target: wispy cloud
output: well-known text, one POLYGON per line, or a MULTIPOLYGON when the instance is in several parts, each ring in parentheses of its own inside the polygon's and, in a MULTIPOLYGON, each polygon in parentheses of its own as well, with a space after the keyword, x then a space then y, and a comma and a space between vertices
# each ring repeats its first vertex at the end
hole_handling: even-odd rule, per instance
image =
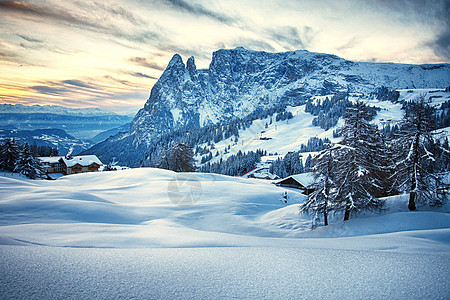
POLYGON ((101 12, 100 15, 105 16, 105 15, 114 18, 119 18, 127 21, 135 25, 144 25, 146 22, 142 20, 127 9, 121 6, 117 5, 105 5, 104 2, 95 1, 91 2, 85 1, 74 1, 73 4, 87 12, 92 12, 94 11, 98 13, 101 12))
POLYGON ((31 37, 30 37, 26 35, 17 34, 17 36, 28 42, 33 43, 43 43, 44 41, 42 40, 31 37))
POLYGON ((222 23, 229 25, 235 24, 238 20, 235 18, 219 12, 210 10, 202 5, 193 1, 175 0, 164 0, 163 2, 168 6, 174 9, 194 15, 199 16, 207 17, 222 23))
POLYGON ((137 65, 143 66, 149 68, 162 71, 166 68, 144 57, 132 57, 128 60, 131 62, 137 65))
POLYGON ((91 27, 95 27, 96 25, 87 21, 86 19, 75 15, 71 13, 67 10, 56 6, 44 6, 38 5, 25 1, 2 1, 0 4, 0 8, 6 10, 17 13, 43 18, 70 23, 71 24, 77 24, 91 27))
POLYGON ((268 30, 268 34, 270 39, 280 44, 284 48, 293 50, 296 49, 304 49, 308 47, 313 37, 312 28, 308 26, 303 26, 300 34, 296 27, 290 26, 285 26, 281 27, 275 28, 268 30))
MULTIPOLYGON (((134 25, 143 25, 144 23, 136 18, 131 13, 120 7, 111 8, 97 2, 88 4, 81 2, 75 2, 79 8, 84 9, 76 11, 61 6, 55 5, 50 6, 44 5, 39 5, 25 1, 2 1, 0 4, 0 10, 8 11, 36 18, 46 23, 51 22, 59 23, 71 27, 76 27, 89 30, 90 31, 120 38, 143 44, 157 40, 163 42, 167 39, 159 33, 148 29, 148 28, 131 33, 124 30, 123 26, 116 25, 117 17, 118 16, 134 25)), ((28 36, 20 35, 20 37, 26 40, 28 36)))
POLYGON ((10 51, 0 50, 0 61, 7 62, 22 63, 22 61, 17 54, 14 53, 10 51))
POLYGON ((68 85, 90 89, 96 89, 99 87, 92 85, 94 84, 87 83, 80 80, 76 80, 74 79, 72 80, 65 80, 61 81, 61 83, 68 85))
POLYGON ((45 103, 101 106, 128 105, 145 102, 151 87, 174 53, 178 53, 184 57, 195 56, 197 67, 204 68, 210 63, 212 52, 220 48, 232 48, 242 46, 248 49, 275 52, 299 49, 337 54, 352 60, 365 60, 421 63, 450 62, 450 0, 386 0, 370 1, 296 0, 226 1, 212 2, 204 0, 75 0, 71 1, 43 0, 0 1, 0 63, 3 67, 0 79, 0 100, 12 102, 45 103))
POLYGON ((149 75, 139 72, 131 72, 130 75, 137 77, 139 77, 151 79, 155 79, 155 80, 159 78, 149 75))

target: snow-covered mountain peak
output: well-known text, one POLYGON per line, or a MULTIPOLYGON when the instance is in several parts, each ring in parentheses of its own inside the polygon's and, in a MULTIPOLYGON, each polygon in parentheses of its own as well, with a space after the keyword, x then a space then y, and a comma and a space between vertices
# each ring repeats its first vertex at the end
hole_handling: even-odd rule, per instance
POLYGON ((180 55, 175 54, 160 78, 151 90, 150 97, 131 123, 127 137, 132 145, 149 146, 163 135, 176 131, 188 131, 192 129, 220 123, 225 124, 236 118, 244 118, 250 114, 273 109, 280 111, 287 106, 297 107, 306 104, 314 96, 336 95, 342 92, 368 95, 383 86, 390 89, 444 88, 450 83, 450 64, 430 65, 412 65, 388 63, 352 62, 333 55, 300 50, 278 53, 272 53, 261 51, 253 51, 239 47, 234 49, 221 49, 214 52, 209 67, 205 69, 196 69, 194 57, 189 57, 185 65, 180 55))
POLYGON ((166 70, 170 69, 174 67, 178 67, 181 65, 183 65, 184 68, 184 64, 181 56, 177 53, 173 55, 173 56, 169 62, 166 68, 166 70))
POLYGON ((139 139, 150 141, 152 137, 168 130, 190 127, 201 127, 207 124, 230 120, 235 117, 242 117, 257 109, 264 109, 279 105, 300 105, 312 96, 331 94, 342 91, 370 93, 377 87, 384 86, 397 89, 408 88, 445 87, 450 81, 450 65, 427 66, 352 62, 332 55, 301 50, 279 53, 247 50, 241 47, 233 49, 221 49, 214 52, 208 69, 196 69, 194 57, 190 57, 185 65, 180 55, 175 53, 161 77, 152 89, 150 97, 144 107, 136 116, 131 127, 131 133, 139 133, 139 139))

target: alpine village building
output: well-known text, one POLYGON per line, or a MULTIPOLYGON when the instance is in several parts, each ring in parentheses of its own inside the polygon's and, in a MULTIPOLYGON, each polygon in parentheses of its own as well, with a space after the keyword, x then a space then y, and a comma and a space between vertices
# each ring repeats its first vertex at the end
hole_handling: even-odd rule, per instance
POLYGON ((78 156, 70 157, 72 156, 39 157, 40 163, 46 174, 59 173, 66 175, 81 173, 90 172, 96 172, 103 165, 101 161, 94 155, 81 155, 83 156, 78 156))

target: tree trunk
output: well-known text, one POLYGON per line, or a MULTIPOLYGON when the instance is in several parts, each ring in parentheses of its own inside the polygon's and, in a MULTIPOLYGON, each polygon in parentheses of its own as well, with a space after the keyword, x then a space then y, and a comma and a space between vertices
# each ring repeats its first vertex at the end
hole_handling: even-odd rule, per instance
POLYGON ((348 207, 349 206, 346 206, 344 216, 344 221, 350 220, 349 219, 350 215, 350 211, 348 207))
POLYGON ((414 163, 413 168, 413 172, 411 188, 409 200, 408 204, 408 208, 411 212, 412 211, 416 210, 415 200, 417 196, 418 180, 417 181, 418 174, 418 170, 417 168, 419 160, 419 141, 420 135, 416 134, 413 147, 414 154, 413 163, 414 163))
POLYGON ((412 211, 416 210, 415 200, 416 196, 416 192, 415 191, 411 191, 410 193, 408 205, 408 209, 411 211, 412 211))
POLYGON ((328 224, 327 209, 325 206, 324 213, 324 226, 327 226, 328 224))

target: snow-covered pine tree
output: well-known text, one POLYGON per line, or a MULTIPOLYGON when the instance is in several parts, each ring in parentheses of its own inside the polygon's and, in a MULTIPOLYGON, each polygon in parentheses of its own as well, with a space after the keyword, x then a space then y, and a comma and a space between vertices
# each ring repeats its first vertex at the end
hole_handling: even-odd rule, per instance
POLYGON ((20 157, 21 153, 20 145, 14 140, 16 139, 9 139, 7 140, 6 140, 0 151, 0 169, 3 169, 7 171, 13 172, 17 162, 20 157))
POLYGON ((344 221, 349 219, 350 215, 359 211, 373 209, 381 208, 382 202, 375 197, 380 195, 383 187, 380 170, 383 168, 379 165, 382 160, 379 156, 379 151, 383 146, 377 127, 369 122, 374 116, 365 105, 358 101, 354 106, 348 107, 345 116, 345 123, 341 131, 342 136, 341 147, 336 150, 337 163, 336 164, 336 173, 334 177, 335 186, 336 190, 335 205, 344 211, 344 221))
MULTIPOLYGON (((328 213, 333 209, 333 199, 334 195, 332 189, 334 184, 333 179, 336 167, 336 150, 339 150, 340 145, 334 145, 330 144, 326 149, 321 151, 318 155, 313 158, 314 166, 312 170, 315 179, 313 185, 314 192, 313 192, 308 196, 308 200, 301 206, 300 210, 303 212, 309 212, 314 214, 315 216, 320 213, 323 214, 324 224, 326 227, 328 224, 328 213)), ((312 223, 316 222, 315 217, 314 218, 312 223)), ((317 226, 317 224, 313 224, 313 228, 317 226)))
MULTIPOLYGON (((403 191, 409 192, 409 197, 408 208, 412 211, 416 210, 416 201, 433 206, 440 205, 444 203, 446 199, 445 195, 439 195, 437 192, 441 183, 438 177, 433 173, 435 161, 433 148, 435 144, 432 131, 436 128, 433 123, 433 119, 434 109, 426 104, 424 96, 414 100, 405 107, 405 113, 402 122, 401 129, 397 136, 392 143, 396 151, 396 164, 392 167, 396 170, 392 177, 394 186, 403 191)), ((448 150, 441 147, 444 151, 445 155, 449 155, 448 150)))
POLYGON ((32 155, 30 147, 28 143, 26 143, 20 156, 16 163, 15 167, 13 171, 24 175, 32 179, 40 178, 44 173, 42 169, 38 160, 32 155))
POLYGON ((169 149, 162 153, 156 167, 171 170, 177 172, 191 172, 195 170, 193 154, 192 148, 183 143, 178 142, 173 144, 169 149))

